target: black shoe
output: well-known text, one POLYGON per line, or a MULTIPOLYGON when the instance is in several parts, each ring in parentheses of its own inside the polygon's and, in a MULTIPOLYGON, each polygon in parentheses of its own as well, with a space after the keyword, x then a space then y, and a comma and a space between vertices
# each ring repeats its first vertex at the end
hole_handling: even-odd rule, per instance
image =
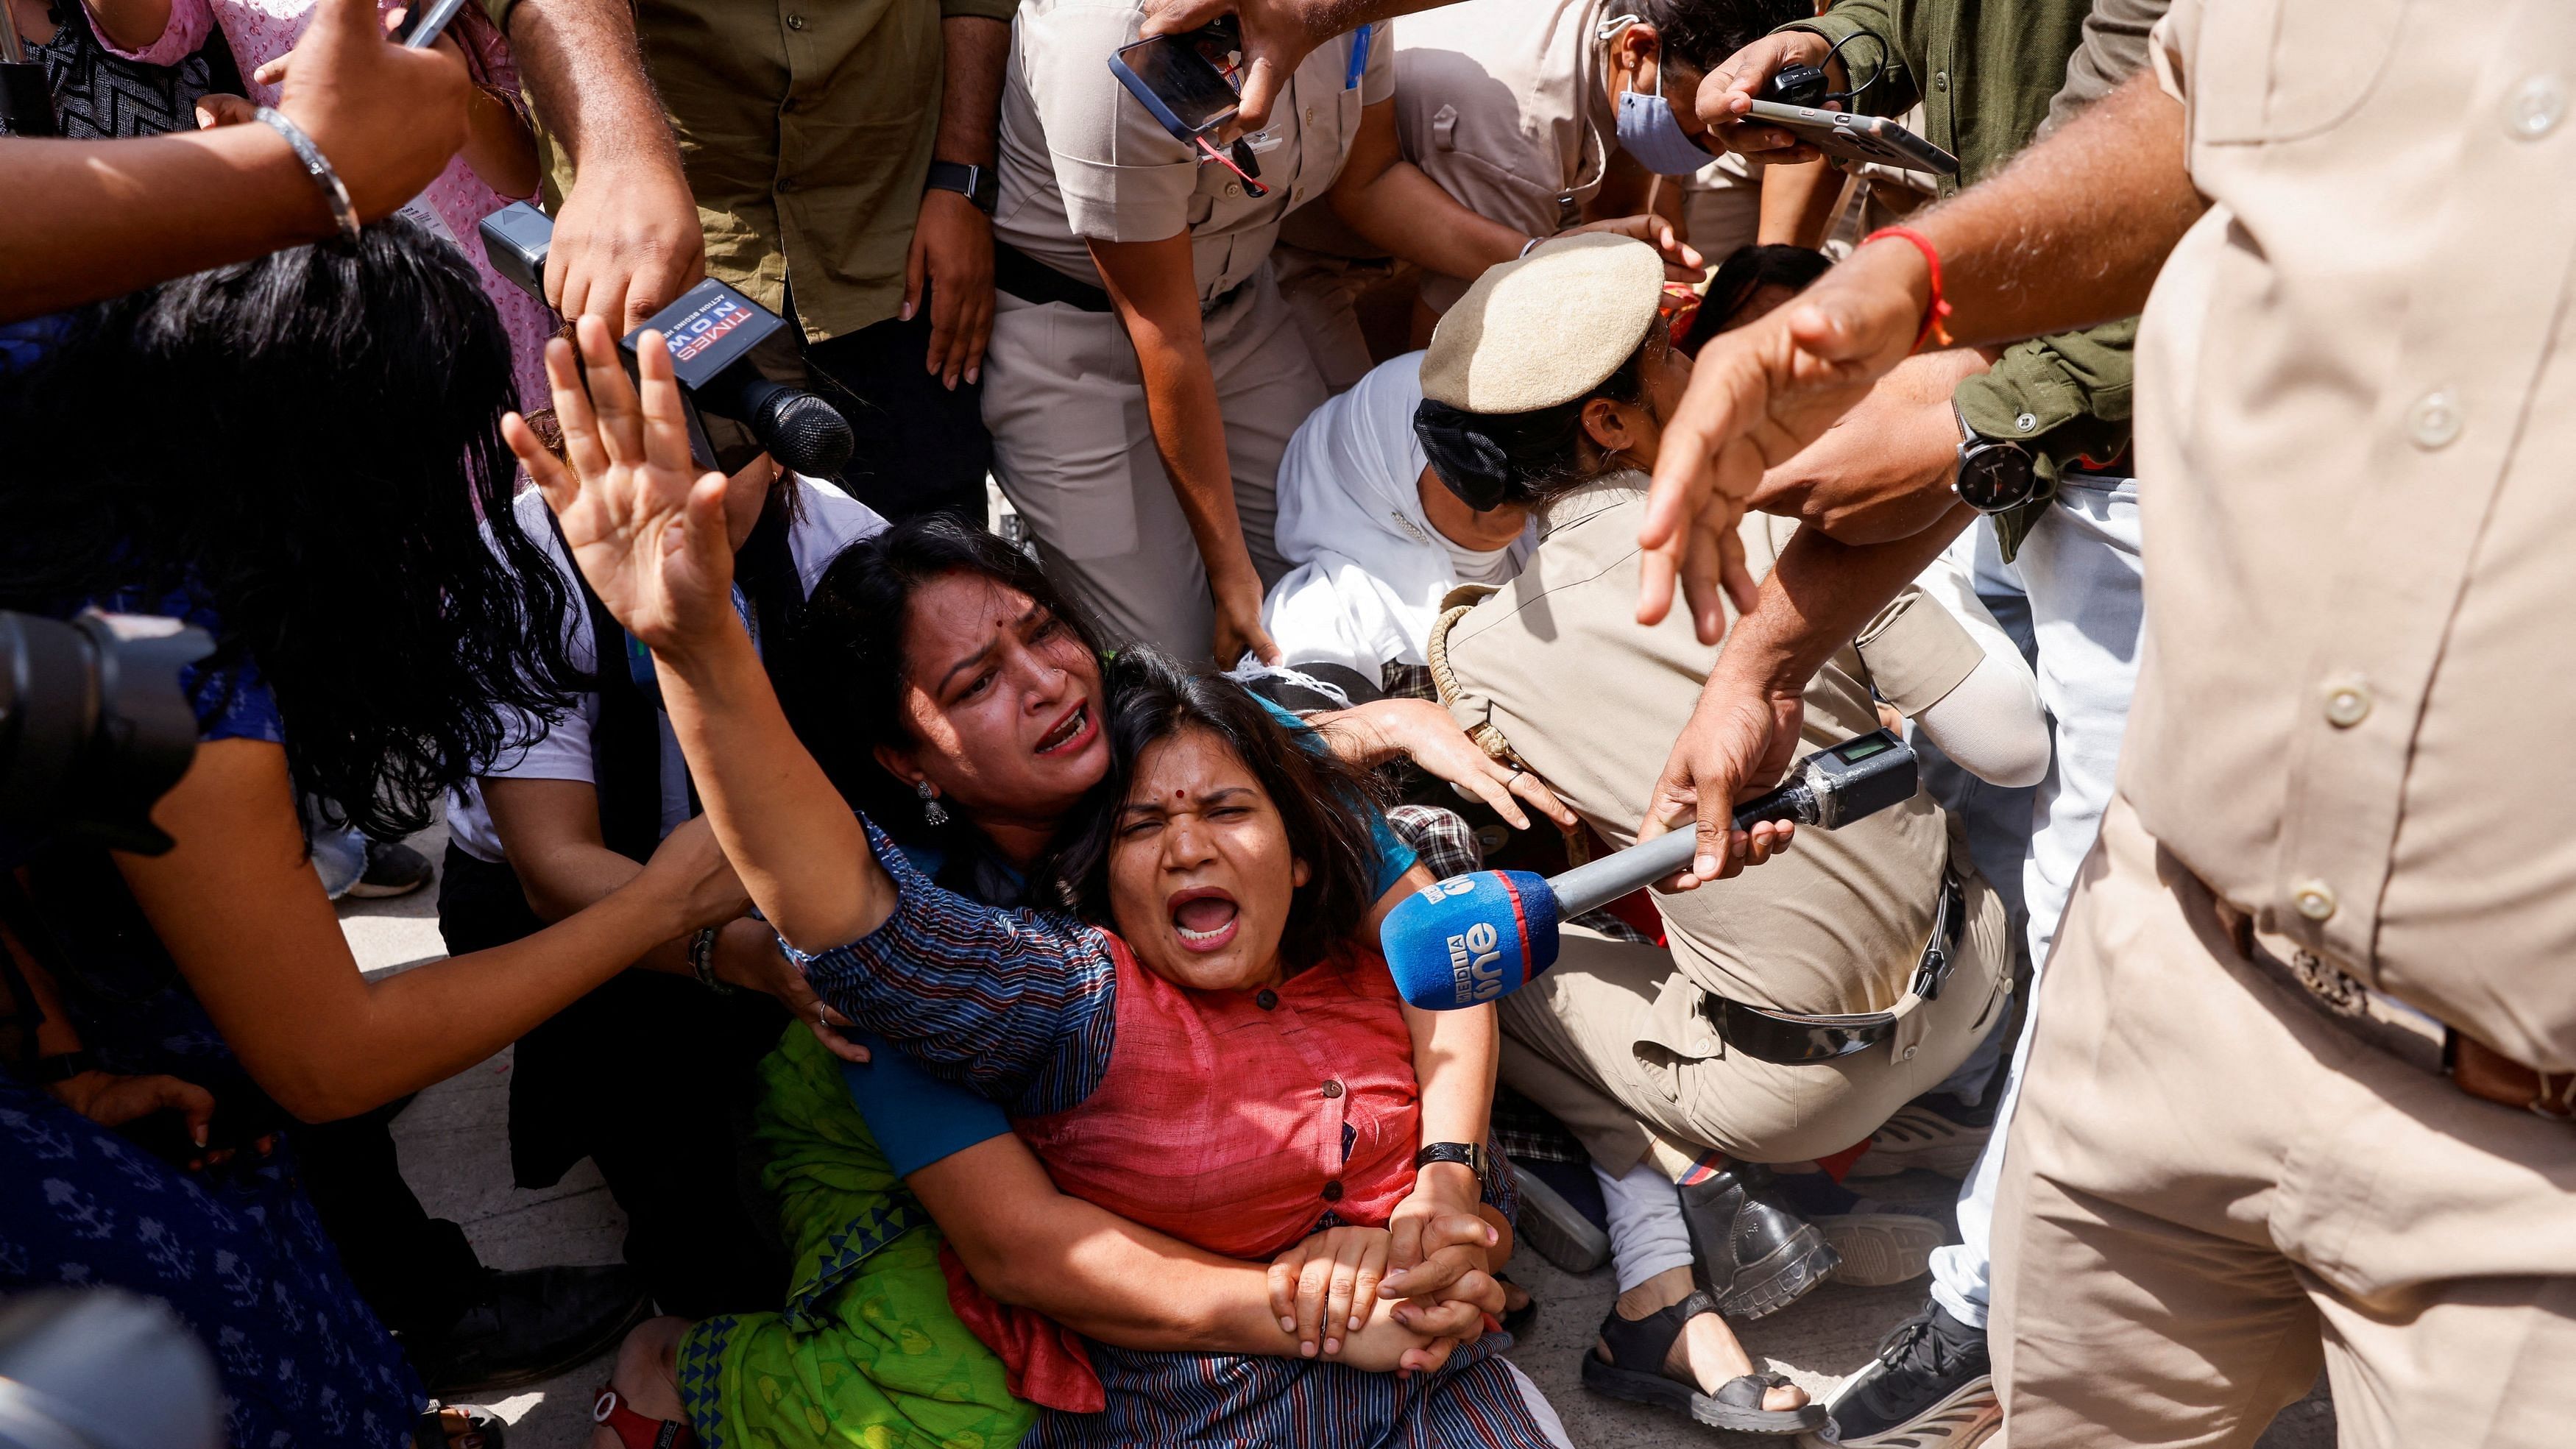
POLYGON ((1839 1264, 1839 1257, 1816 1227, 1802 1219, 1779 1198, 1767 1166, 1729 1161, 1713 1155, 1694 1166, 1677 1187, 1691 1241, 1700 1260, 1703 1278, 1721 1313, 1730 1318, 1756 1319, 1785 1308, 1825 1280, 1839 1264))
POLYGON ((490 1274, 484 1296, 437 1335, 410 1335, 404 1345, 432 1395, 445 1399, 514 1388, 552 1378, 613 1348, 627 1332, 650 1316, 651 1301, 633 1271, 623 1264, 593 1267, 560 1266, 490 1274))
POLYGON ((405 895, 424 887, 434 878, 435 866, 424 854, 400 843, 379 843, 370 841, 367 846, 365 867, 360 877, 343 894, 350 898, 387 898, 405 895))
POLYGON ((1879 1287, 1911 1281, 1927 1272, 1935 1249, 1954 1238, 1955 1198, 1934 1202, 1878 1199, 1857 1194, 1821 1172, 1779 1173, 1774 1177, 1782 1200, 1819 1229, 1841 1260, 1833 1279, 1848 1286, 1879 1287))
POLYGON ((1841 1385, 1827 1401, 1833 1436, 1846 1449, 1962 1449, 1982 1442, 2000 1427, 2002 1416, 1993 1385, 1985 1331, 1961 1323, 1934 1304, 1921 1313, 1897 1327, 1882 1343, 1875 1360, 1841 1385))

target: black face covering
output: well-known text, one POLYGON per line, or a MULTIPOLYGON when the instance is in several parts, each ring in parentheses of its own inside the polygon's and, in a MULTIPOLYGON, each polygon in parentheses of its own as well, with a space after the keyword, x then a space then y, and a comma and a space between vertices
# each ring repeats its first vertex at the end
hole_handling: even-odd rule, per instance
POLYGON ((1510 457, 1502 444, 1484 430, 1484 418, 1427 399, 1417 407, 1413 427, 1431 465, 1445 486, 1471 508, 1483 513, 1503 503, 1511 481, 1510 457))

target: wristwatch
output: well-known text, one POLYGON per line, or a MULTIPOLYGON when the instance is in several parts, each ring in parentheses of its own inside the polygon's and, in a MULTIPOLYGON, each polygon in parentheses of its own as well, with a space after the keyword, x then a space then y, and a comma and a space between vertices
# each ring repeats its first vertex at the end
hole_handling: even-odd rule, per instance
POLYGON ((1957 449, 1958 467, 1954 490, 1958 497, 1983 515, 2008 511, 2029 502, 2037 494, 2039 482, 2031 452, 2018 442, 1985 439, 1975 432, 1954 400, 1953 409, 1962 437, 1957 449))
POLYGON ((1416 1154, 1413 1165, 1418 1169, 1434 1163, 1454 1163, 1468 1166, 1475 1174, 1481 1186, 1489 1190, 1495 1186, 1495 1160, 1492 1153, 1482 1144, 1451 1142, 1437 1142, 1424 1145, 1416 1154))
POLYGON ((962 194, 989 217, 995 213, 998 201, 998 173, 996 168, 935 160, 930 163, 925 188, 948 190, 962 194))

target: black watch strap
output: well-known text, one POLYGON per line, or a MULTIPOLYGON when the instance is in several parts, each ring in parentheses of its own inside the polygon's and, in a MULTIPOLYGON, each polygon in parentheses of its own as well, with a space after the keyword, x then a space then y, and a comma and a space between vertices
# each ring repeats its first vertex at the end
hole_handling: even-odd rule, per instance
POLYGON ((1484 1145, 1454 1142, 1437 1142, 1424 1145, 1416 1154, 1413 1164, 1417 1169, 1435 1163, 1453 1163, 1468 1166, 1483 1184, 1490 1186, 1493 1181, 1494 1157, 1484 1145))
POLYGON ((930 163, 925 188, 953 191, 965 196, 989 217, 995 213, 998 201, 998 171, 991 167, 935 160, 930 163))

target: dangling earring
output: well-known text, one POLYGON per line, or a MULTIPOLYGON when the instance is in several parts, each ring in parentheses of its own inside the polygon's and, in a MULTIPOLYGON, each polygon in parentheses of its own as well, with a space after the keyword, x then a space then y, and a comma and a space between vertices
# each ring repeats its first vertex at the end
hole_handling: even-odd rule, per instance
POLYGON ((916 782, 916 793, 922 801, 925 820, 932 827, 947 825, 951 813, 939 802, 937 789, 927 779, 916 782))

